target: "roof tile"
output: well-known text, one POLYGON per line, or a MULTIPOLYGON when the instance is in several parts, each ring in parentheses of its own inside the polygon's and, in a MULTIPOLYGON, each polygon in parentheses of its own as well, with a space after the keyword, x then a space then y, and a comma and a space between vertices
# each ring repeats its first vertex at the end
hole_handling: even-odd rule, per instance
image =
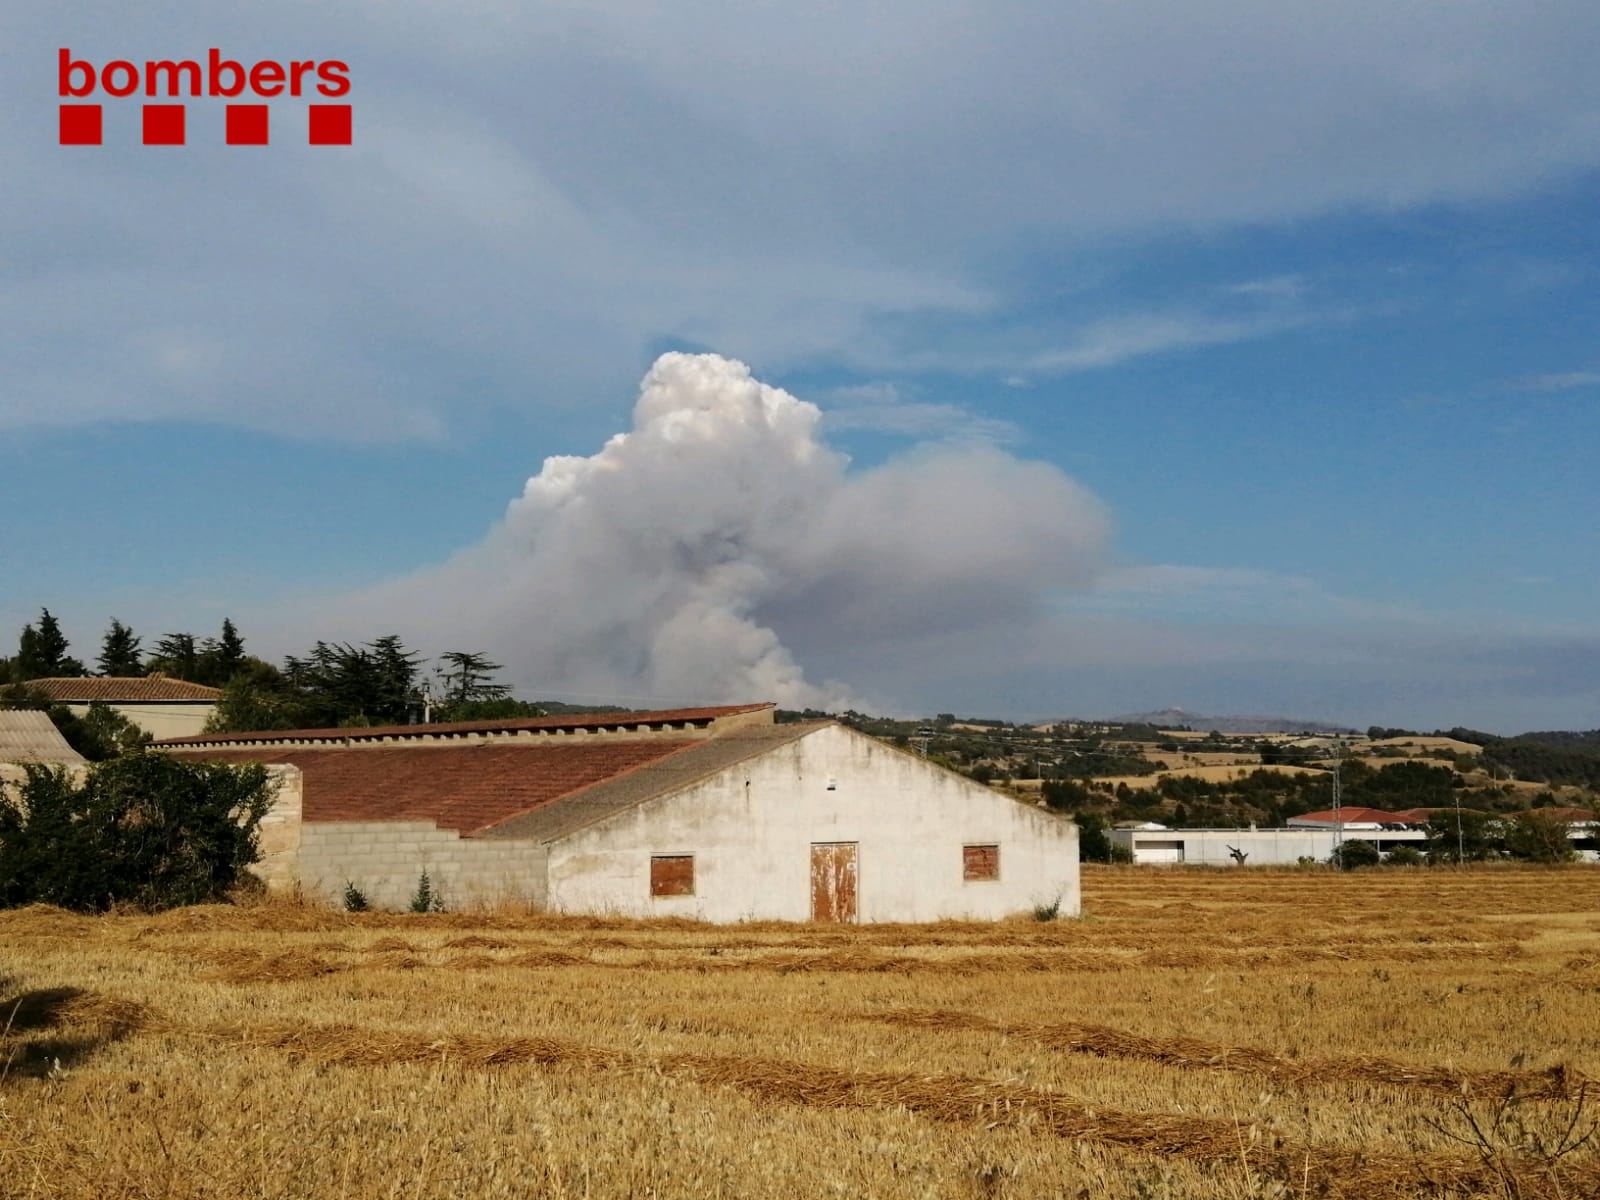
POLYGON ((276 748, 199 751, 193 756, 215 761, 288 763, 303 772, 303 818, 306 822, 421 820, 464 834, 473 834, 699 745, 700 741, 619 741, 552 745, 372 748, 359 750, 276 748))
POLYGON ((55 701, 66 703, 165 701, 217 702, 223 693, 218 689, 156 675, 145 677, 65 677, 28 680, 24 686, 44 692, 55 701))

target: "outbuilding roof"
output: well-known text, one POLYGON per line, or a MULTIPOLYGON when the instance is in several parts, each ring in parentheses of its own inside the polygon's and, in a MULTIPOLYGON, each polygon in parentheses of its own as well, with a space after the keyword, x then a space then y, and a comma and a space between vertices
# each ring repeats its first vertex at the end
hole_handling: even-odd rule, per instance
POLYGON ((1338 810, 1327 810, 1302 814, 1289 819, 1288 823, 1351 824, 1376 824, 1381 825, 1422 823, 1408 815, 1369 807, 1348 806, 1338 810))
POLYGON ((46 713, 34 710, 0 710, 0 762, 31 762, 65 764, 82 764, 87 760, 67 743, 46 713))
POLYGON ((53 700, 64 703, 109 703, 162 701, 217 702, 223 693, 218 689, 158 675, 142 677, 61 677, 30 680, 24 686, 42 691, 53 700))
POLYGON ((484 744, 423 749, 412 746, 377 747, 355 752, 331 748, 268 747, 200 750, 192 755, 213 761, 285 763, 302 771, 302 819, 307 822, 386 821, 426 821, 461 834, 550 840, 710 775, 741 760, 802 737, 826 722, 738 729, 710 739, 664 740, 604 739, 509 745, 484 744))
POLYGON ((262 731, 201 735, 163 740, 155 745, 180 749, 199 746, 223 748, 258 743, 322 743, 346 745, 381 742, 399 738, 441 740, 456 737, 533 732, 659 730, 674 726, 687 728, 707 726, 721 718, 773 710, 775 705, 768 703, 631 712, 570 714, 532 718, 513 718, 411 725, 262 731))

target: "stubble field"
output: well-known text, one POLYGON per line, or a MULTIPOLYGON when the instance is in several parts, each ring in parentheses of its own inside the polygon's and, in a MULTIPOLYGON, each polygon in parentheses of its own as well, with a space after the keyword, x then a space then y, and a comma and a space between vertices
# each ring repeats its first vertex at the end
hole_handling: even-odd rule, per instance
POLYGON ((846 927, 764 924, 731 927, 511 914, 353 915, 280 905, 94 919, 39 908, 0 913, 0 1197, 107 1197, 814 1197, 1600 1196, 1600 1154, 1585 1138, 1600 1110, 1600 869, 1362 872, 1087 869, 1080 921, 846 927))

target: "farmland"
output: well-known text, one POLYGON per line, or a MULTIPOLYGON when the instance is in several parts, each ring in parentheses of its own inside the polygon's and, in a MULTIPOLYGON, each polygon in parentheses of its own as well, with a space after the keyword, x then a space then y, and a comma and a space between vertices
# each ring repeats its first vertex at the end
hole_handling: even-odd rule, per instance
POLYGON ((1600 1193, 1595 1145, 1573 1147, 1600 1112, 1600 870, 1497 867, 1359 872, 1086 870, 1083 920, 914 926, 700 925, 511 913, 347 914, 285 904, 92 918, 37 907, 0 913, 0 1197, 128 1197, 870 1196, 1081 1197, 1473 1196, 1576 1197, 1600 1193))

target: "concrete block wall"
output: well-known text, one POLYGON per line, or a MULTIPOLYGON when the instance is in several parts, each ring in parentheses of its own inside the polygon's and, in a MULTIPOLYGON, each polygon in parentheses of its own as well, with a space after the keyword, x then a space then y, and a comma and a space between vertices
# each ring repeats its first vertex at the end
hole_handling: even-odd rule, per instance
POLYGON ((450 910, 505 902, 543 908, 546 898, 546 852, 542 845, 530 841, 469 839, 424 821, 314 822, 302 825, 296 874, 304 891, 340 903, 347 884, 353 883, 375 908, 401 910, 408 908, 424 870, 428 873, 432 887, 450 910))

